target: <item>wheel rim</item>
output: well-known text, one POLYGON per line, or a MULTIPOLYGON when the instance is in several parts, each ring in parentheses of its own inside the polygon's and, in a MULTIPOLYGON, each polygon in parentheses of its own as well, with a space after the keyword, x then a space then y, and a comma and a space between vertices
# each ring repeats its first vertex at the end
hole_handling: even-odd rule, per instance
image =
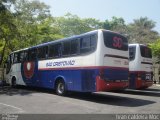
POLYGON ((64 92, 64 84, 62 83, 60 83, 59 82, 58 87, 57 89, 59 94, 63 94, 64 92))

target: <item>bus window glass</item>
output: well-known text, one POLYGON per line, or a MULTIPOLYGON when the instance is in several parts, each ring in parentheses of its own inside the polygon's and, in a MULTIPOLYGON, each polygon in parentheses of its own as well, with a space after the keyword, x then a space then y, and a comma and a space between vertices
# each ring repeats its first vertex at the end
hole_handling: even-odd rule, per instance
POLYGON ((14 58, 14 54, 9 55, 11 56, 11 65, 13 62, 14 58))
POLYGON ((135 59, 136 47, 137 46, 129 46, 129 60, 131 61, 135 59))
POLYGON ((105 46, 110 48, 120 50, 127 51, 128 49, 128 42, 126 38, 121 35, 114 33, 112 33, 108 31, 103 31, 103 34, 105 46))
POLYGON ((90 37, 89 36, 79 39, 81 40, 80 45, 80 52, 83 53, 81 54, 86 53, 90 51, 90 37))
POLYGON ((70 54, 71 46, 71 42, 69 41, 65 41, 67 42, 63 42, 63 46, 62 55, 65 56, 69 56, 70 54))
POLYGON ((28 56, 28 60, 31 61, 32 61, 36 60, 37 56, 36 50, 37 51, 36 49, 32 49, 30 50, 29 51, 28 56))
POLYGON ((79 39, 74 39, 76 40, 71 40, 71 54, 74 55, 79 54, 79 39))
POLYGON ((45 59, 47 56, 47 52, 46 54, 47 48, 47 46, 42 46, 44 47, 40 47, 37 49, 37 53, 38 59, 45 59))
POLYGON ((49 48, 49 56, 50 58, 54 56, 54 45, 50 45, 49 48))
POLYGON ((97 43, 97 36, 95 35, 91 35, 91 48, 93 51, 96 47, 97 43))
POLYGON ((52 57, 56 58, 61 57, 61 43, 57 43, 57 44, 50 45, 49 48, 49 57, 51 58, 52 57))
POLYGON ((22 51, 18 54, 20 54, 19 57, 20 55, 19 60, 21 63, 24 59, 24 52, 22 51))
POLYGON ((146 46, 140 45, 141 56, 144 57, 148 58, 152 58, 152 54, 151 49, 146 46))
POLYGON ((26 59, 27 55, 26 57, 27 53, 27 51, 21 51, 19 54, 20 58, 19 56, 19 61, 22 62, 24 62, 27 58, 26 59))
POLYGON ((28 51, 24 51, 24 54, 23 61, 28 61, 28 51))
POLYGON ((19 53, 17 52, 18 53, 14 53, 14 61, 12 62, 17 63, 19 62, 19 53))

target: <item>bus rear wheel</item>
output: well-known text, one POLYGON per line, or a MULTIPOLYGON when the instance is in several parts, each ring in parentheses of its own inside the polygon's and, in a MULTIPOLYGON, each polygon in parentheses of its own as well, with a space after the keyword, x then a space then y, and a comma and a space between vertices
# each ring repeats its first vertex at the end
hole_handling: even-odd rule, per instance
POLYGON ((56 85, 56 93, 61 96, 64 96, 66 93, 66 89, 65 84, 63 80, 59 80, 56 85))

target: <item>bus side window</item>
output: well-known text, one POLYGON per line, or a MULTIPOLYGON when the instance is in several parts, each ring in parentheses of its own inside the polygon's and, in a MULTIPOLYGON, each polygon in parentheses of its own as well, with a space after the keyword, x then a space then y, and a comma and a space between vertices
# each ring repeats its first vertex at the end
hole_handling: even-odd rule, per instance
POLYGON ((23 61, 28 61, 28 51, 24 51, 24 54, 23 61))
POLYGON ((28 59, 29 61, 33 61, 37 59, 37 49, 31 49, 30 51, 29 49, 28 55, 28 59))
POLYGON ((19 53, 14 53, 14 58, 13 63, 18 63, 19 61, 19 53))
POLYGON ((12 54, 10 55, 11 59, 11 64, 13 64, 14 56, 14 54, 12 54))
POLYGON ((79 54, 80 50, 80 43, 79 39, 74 39, 76 40, 71 40, 71 55, 75 55, 79 54))
POLYGON ((95 35, 91 35, 90 39, 91 37, 91 48, 93 51, 96 47, 97 43, 97 36, 95 35))
POLYGON ((61 43, 55 43, 57 44, 50 45, 49 48, 49 56, 47 57, 52 58, 57 58, 61 57, 61 53, 62 49, 61 47, 62 47, 61 43))
POLYGON ((130 48, 129 46, 129 59, 130 61, 135 59, 136 47, 135 46, 131 46, 130 48))
POLYGON ((80 50, 81 54, 86 53, 90 51, 90 36, 85 37, 81 38, 80 43, 80 50))
POLYGON ((65 56, 69 56, 70 55, 71 47, 71 41, 64 41, 63 44, 62 55, 65 56))
POLYGON ((37 55, 38 59, 46 59, 47 57, 47 46, 42 46, 44 47, 39 47, 37 50, 37 55))
POLYGON ((21 52, 20 53, 20 60, 18 61, 23 62, 24 60, 24 51, 23 51, 21 52))

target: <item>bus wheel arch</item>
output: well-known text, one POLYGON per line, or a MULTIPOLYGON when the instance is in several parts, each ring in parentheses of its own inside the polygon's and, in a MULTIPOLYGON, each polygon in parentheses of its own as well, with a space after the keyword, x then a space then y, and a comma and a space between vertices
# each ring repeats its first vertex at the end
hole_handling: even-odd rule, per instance
POLYGON ((59 96, 64 96, 65 95, 67 90, 66 83, 63 77, 57 77, 55 81, 55 86, 56 94, 61 95, 59 96))

